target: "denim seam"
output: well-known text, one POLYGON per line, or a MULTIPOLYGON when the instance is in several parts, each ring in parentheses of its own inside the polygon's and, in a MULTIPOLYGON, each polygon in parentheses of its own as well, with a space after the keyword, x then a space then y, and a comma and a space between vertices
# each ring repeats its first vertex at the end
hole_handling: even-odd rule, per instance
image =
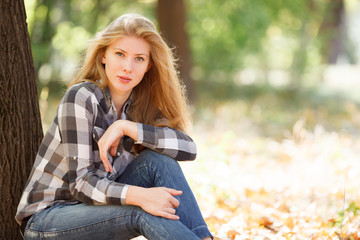
POLYGON ((167 239, 163 236, 161 236, 161 235, 156 229, 151 227, 151 226, 148 222, 145 217, 141 216, 143 215, 141 213, 140 216, 144 221, 148 228, 150 228, 156 232, 158 236, 164 237, 163 238, 163 239, 167 239))
POLYGON ((47 231, 35 230, 31 228, 30 229, 26 229, 26 231, 30 231, 39 233, 44 234, 49 234, 64 233, 64 234, 68 232, 74 231, 82 229, 84 229, 88 228, 97 224, 105 223, 105 222, 117 219, 131 216, 133 214, 128 214, 123 216, 111 218, 101 221, 94 223, 93 223, 79 227, 75 228, 67 229, 68 230, 51 231, 47 231))
POLYGON ((203 238, 208 236, 212 237, 211 233, 209 231, 208 227, 205 225, 201 225, 203 226, 196 227, 196 228, 191 230, 193 233, 199 237, 203 238), (200 235, 202 236, 199 236, 200 235))
POLYGON ((202 225, 200 226, 199 226, 191 230, 191 231, 195 231, 199 229, 199 228, 203 228, 207 229, 207 226, 206 225, 202 225))

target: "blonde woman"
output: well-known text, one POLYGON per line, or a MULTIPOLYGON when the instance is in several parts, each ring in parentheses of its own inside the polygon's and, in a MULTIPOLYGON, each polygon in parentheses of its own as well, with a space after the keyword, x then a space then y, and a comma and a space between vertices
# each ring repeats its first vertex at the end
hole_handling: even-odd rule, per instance
POLYGON ((142 235, 149 239, 212 239, 192 193, 177 161, 194 160, 196 156, 196 146, 192 139, 185 133, 189 120, 185 97, 175 69, 174 59, 171 51, 156 30, 155 25, 141 15, 128 14, 120 17, 113 22, 90 42, 83 64, 76 78, 72 81, 59 106, 53 123, 44 138, 36 158, 32 171, 18 207, 16 219, 20 225, 25 239, 129 239, 142 235))

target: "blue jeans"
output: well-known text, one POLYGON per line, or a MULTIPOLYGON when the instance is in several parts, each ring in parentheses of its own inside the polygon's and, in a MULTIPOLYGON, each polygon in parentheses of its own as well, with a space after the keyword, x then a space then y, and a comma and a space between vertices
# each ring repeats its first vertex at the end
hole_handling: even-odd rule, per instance
POLYGON ((201 239, 211 235, 202 216, 194 196, 185 178, 179 165, 174 159, 150 150, 145 150, 134 159, 124 172, 116 181, 123 183, 145 187, 166 187, 184 191, 181 195, 176 197, 180 203, 179 207, 176 209, 176 213, 180 218, 180 220, 171 220, 155 216, 143 211, 140 207, 127 205, 127 206, 106 205, 98 206, 87 205, 83 203, 73 204, 58 204, 34 214, 28 221, 25 232, 25 239, 67 239, 87 240, 94 239, 98 240, 119 239, 130 239, 142 235, 150 240, 173 239, 189 240, 194 239, 201 239))

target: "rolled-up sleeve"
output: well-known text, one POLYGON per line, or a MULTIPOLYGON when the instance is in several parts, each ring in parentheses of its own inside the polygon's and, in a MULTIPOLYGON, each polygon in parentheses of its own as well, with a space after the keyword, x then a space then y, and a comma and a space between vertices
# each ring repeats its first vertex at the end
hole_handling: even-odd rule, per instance
POLYGON ((169 156, 173 158, 178 161, 194 160, 197 154, 197 150, 195 142, 186 133, 173 129, 166 127, 156 127, 144 124, 138 123, 138 140, 135 144, 140 144, 146 147, 158 152, 169 156))

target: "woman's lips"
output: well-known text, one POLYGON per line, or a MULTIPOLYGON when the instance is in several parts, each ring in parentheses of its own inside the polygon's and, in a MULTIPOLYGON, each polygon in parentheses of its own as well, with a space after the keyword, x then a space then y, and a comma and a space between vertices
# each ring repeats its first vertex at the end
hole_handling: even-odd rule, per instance
POLYGON ((132 79, 128 77, 124 76, 118 76, 118 80, 119 78, 120 82, 125 83, 129 83, 132 79))

